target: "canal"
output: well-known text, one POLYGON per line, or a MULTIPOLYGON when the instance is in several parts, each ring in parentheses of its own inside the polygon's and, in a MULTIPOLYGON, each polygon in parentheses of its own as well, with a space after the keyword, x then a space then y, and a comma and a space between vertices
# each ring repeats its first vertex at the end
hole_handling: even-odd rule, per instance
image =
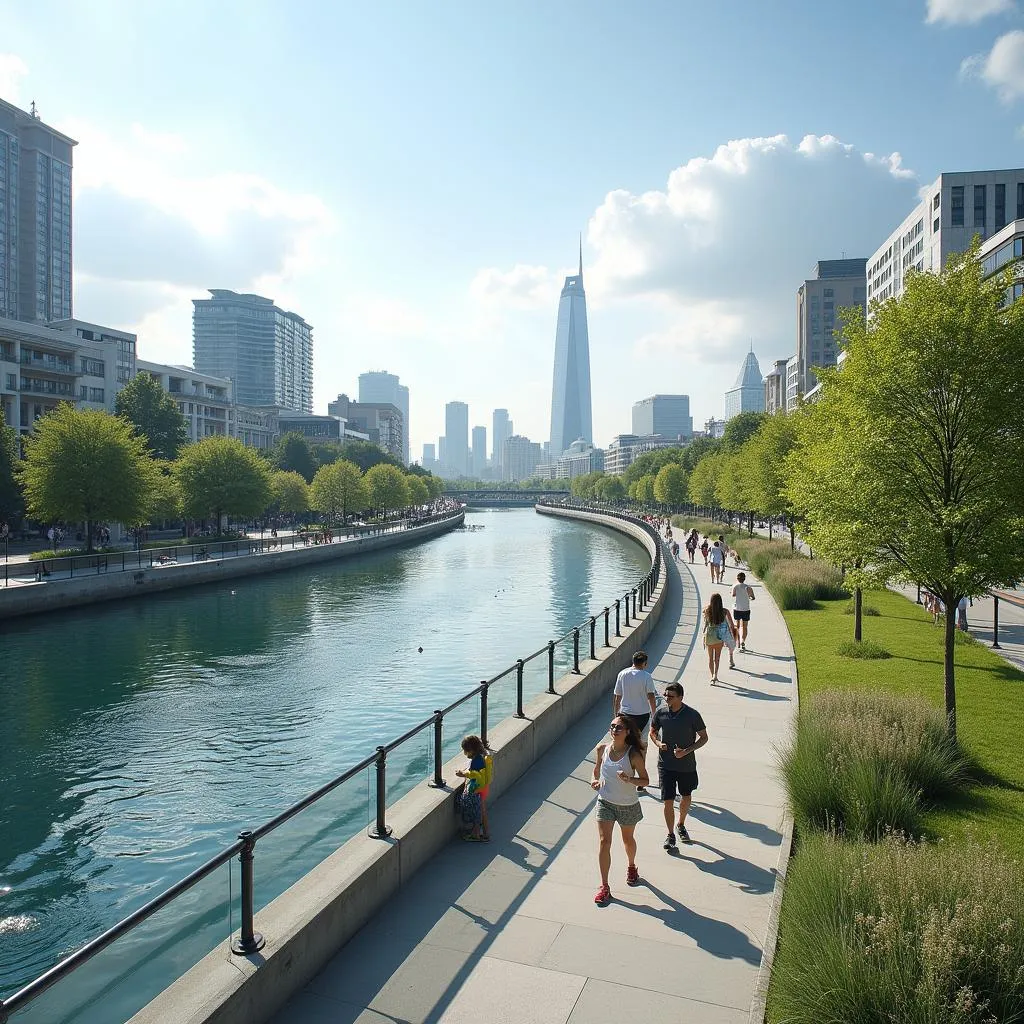
MULTIPOLYGON (((55 613, 0 626, 0 994, 9 994, 232 842, 240 829, 261 823, 425 717, 609 603, 645 573, 650 563, 642 546, 613 531, 518 510, 470 511, 464 529, 420 545, 303 570, 256 577, 87 609, 55 613)), ((237 927, 238 871, 232 863, 13 1017, 13 1022, 121 1022, 237 927)), ((368 825, 373 812, 369 769, 262 841, 257 848, 257 906, 263 906, 351 835, 368 825)), ((432 765, 430 730, 388 759, 390 799, 427 776, 432 765)), ((514 676, 491 690, 491 722, 514 709, 514 676)), ((446 743, 453 754, 462 733, 477 728, 473 701, 446 728, 446 743)), ((541 692, 546 682, 546 659, 537 659, 526 675, 527 694, 541 692)))

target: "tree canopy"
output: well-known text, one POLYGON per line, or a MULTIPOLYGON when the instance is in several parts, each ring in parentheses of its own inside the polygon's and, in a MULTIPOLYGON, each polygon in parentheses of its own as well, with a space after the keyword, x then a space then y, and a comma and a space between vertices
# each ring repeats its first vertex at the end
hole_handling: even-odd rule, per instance
POLYGON ((271 464, 279 470, 298 473, 307 484, 311 482, 318 467, 318 462, 308 441, 302 434, 296 431, 291 431, 279 436, 270 454, 271 464))
POLYGON ((118 521, 132 526, 147 521, 156 466, 147 452, 146 442, 125 419, 97 410, 78 410, 69 403, 63 403, 36 421, 34 433, 26 439, 26 458, 19 468, 29 514, 43 521, 85 522, 88 548, 91 552, 94 526, 104 521, 118 521))
POLYGON ((185 447, 175 463, 175 474, 181 487, 183 508, 186 515, 198 518, 215 517, 219 529, 223 514, 246 518, 261 515, 271 500, 270 471, 265 462, 254 449, 246 447, 240 439, 224 436, 212 436, 185 447))
POLYGON ((271 474, 271 487, 272 503, 282 515, 296 515, 306 512, 309 508, 309 487, 301 474, 295 471, 278 470, 271 474))
POLYGON ((365 477, 370 499, 371 508, 379 509, 384 517, 390 511, 409 505, 409 491, 405 474, 395 466, 381 463, 370 468, 365 477))
POLYGON ((23 507, 22 494, 16 471, 20 464, 17 433, 0 421, 0 523, 9 522, 20 519, 23 507))
POLYGON ((177 404, 154 377, 145 371, 141 371, 118 392, 115 398, 115 413, 133 425, 137 433, 143 437, 154 457, 165 460, 173 460, 188 439, 186 418, 179 412, 177 404))
POLYGON ((427 503, 430 499, 431 495, 426 482, 426 478, 413 474, 409 473, 405 475, 409 494, 409 503, 415 505, 422 505, 427 503))
POLYGON ((363 476, 357 465, 345 460, 340 460, 321 467, 316 474, 310 489, 310 506, 325 516, 328 522, 333 523, 339 515, 343 522, 349 514, 362 511, 369 507, 370 500, 363 476))
POLYGON ((670 463, 663 466, 658 472, 654 481, 654 497, 659 503, 672 506, 682 505, 688 501, 688 488, 687 475, 680 464, 670 463))
POLYGON ((757 432, 766 417, 766 413, 758 412, 743 412, 734 416, 726 422, 723 436, 721 440, 721 448, 726 451, 734 451, 738 449, 757 432))

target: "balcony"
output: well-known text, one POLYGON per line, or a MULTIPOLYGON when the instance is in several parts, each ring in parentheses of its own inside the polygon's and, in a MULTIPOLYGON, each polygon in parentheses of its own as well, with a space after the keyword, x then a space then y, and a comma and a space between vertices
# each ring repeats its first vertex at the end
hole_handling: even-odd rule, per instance
POLYGON ((75 394, 73 385, 69 383, 22 377, 20 383, 20 392, 51 396, 57 398, 66 398, 73 399, 75 394))
POLYGON ((73 361, 52 355, 23 350, 21 354, 21 365, 40 371, 73 376, 77 376, 73 361))

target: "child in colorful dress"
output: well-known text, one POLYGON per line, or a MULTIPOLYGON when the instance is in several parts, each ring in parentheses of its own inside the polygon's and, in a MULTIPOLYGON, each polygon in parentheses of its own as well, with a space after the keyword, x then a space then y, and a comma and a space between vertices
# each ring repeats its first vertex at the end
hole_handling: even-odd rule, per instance
POLYGON ((487 798, 493 775, 493 760, 488 748, 479 736, 472 734, 464 738, 461 745, 463 751, 470 760, 468 769, 456 771, 455 775, 468 780, 462 798, 462 821, 467 830, 463 835, 464 840, 475 842, 490 842, 487 808, 487 798))

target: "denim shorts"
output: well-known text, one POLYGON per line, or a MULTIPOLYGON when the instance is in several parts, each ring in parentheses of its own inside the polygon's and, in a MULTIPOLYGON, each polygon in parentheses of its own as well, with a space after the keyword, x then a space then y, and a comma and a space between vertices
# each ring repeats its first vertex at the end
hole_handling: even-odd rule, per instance
POLYGON ((598 798, 596 806, 596 817, 598 821, 609 821, 616 822, 621 826, 628 827, 637 825, 643 818, 642 808, 639 800, 634 803, 625 805, 613 804, 598 798))

